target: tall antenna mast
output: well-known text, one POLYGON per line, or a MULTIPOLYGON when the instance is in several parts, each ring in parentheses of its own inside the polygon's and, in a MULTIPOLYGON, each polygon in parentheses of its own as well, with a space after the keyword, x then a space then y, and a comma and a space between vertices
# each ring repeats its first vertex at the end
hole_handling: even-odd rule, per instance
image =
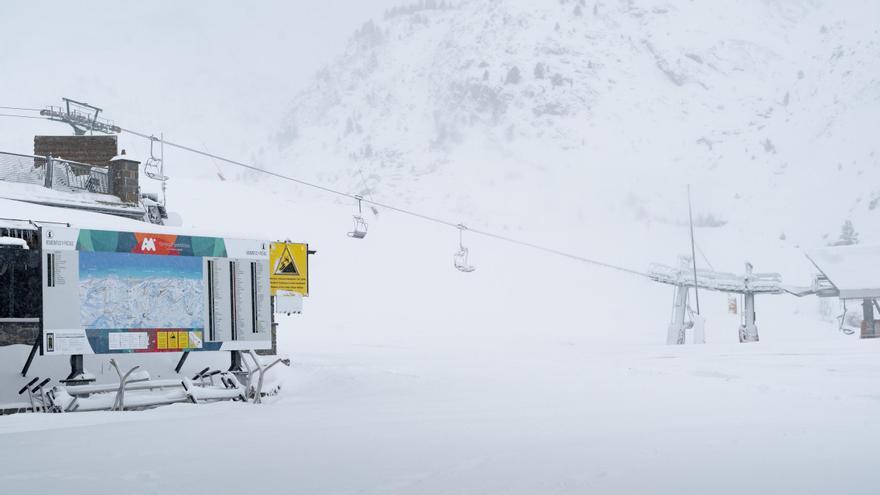
POLYGON ((167 195, 166 191, 168 178, 164 172, 164 133, 160 133, 160 159, 161 163, 160 170, 160 174, 163 178, 161 182, 162 196, 162 205, 165 206, 167 205, 167 195))
POLYGON ((698 316, 700 313, 700 307, 698 289, 697 269, 696 262, 695 249, 694 228, 691 199, 691 189, 689 183, 687 187, 688 202, 690 233, 693 269, 696 312, 698 316))

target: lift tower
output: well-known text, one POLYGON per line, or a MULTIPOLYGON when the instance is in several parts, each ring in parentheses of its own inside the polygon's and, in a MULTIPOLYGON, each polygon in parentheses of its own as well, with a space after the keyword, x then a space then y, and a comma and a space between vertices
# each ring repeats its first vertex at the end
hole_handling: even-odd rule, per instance
POLYGON ((62 122, 68 124, 73 128, 75 135, 79 136, 89 134, 94 134, 95 131, 106 134, 115 134, 121 132, 121 128, 106 120, 98 117, 103 110, 87 103, 81 102, 67 98, 62 98, 64 105, 56 107, 50 106, 40 111, 40 115, 47 117, 51 120, 62 122))

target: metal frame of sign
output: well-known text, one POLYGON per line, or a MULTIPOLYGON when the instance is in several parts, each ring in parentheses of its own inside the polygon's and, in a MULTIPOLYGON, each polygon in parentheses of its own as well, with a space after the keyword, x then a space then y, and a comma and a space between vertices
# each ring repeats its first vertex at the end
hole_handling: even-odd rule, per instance
POLYGON ((42 350, 45 355, 71 355, 139 352, 165 352, 264 349, 271 349, 272 316, 269 281, 269 245, 268 241, 152 233, 97 230, 53 226, 42 228, 42 259, 43 323, 42 350))

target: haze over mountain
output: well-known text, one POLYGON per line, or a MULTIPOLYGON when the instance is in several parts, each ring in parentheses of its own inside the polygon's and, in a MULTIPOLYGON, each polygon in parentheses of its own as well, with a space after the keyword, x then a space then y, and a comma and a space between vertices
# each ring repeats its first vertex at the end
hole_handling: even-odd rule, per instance
POLYGON ((693 184, 699 223, 708 226, 730 225, 773 238, 784 237, 795 243, 815 243, 834 238, 846 218, 868 237, 880 226, 880 186, 868 179, 880 172, 877 140, 871 138, 873 120, 880 112, 880 4, 859 2, 746 0, 741 2, 599 1, 567 0, 542 2, 473 0, 460 2, 423 2, 386 11, 384 17, 365 23, 351 38, 345 53, 319 71, 309 87, 295 96, 281 129, 261 156, 263 166, 389 200, 395 198, 436 211, 450 208, 464 220, 519 226, 534 210, 553 211, 552 220, 581 226, 606 220, 679 223, 686 212, 685 184, 693 184))
MULTIPOLYGON (((706 344, 666 345, 674 288, 643 275, 653 261, 672 265, 691 252, 686 184, 693 186, 698 267, 741 273, 747 260, 760 272, 781 272, 785 284, 808 285, 816 271, 803 249, 835 242, 880 242, 880 172, 874 128, 880 109, 880 2, 873 0, 428 0, 391 7, 395 0, 295 0, 256 2, 9 3, 0 7, 0 104, 38 107, 68 96, 95 103, 119 124, 315 183, 448 220, 445 226, 387 208, 364 209, 370 232, 360 240, 347 237, 357 207, 352 199, 167 148, 168 206, 181 227, 158 227, 125 218, 29 203, 37 186, 6 183, 15 199, 0 198, 0 216, 98 229, 309 242, 309 295, 302 314, 276 315, 278 351, 292 362, 269 371, 261 404, 207 403, 192 392, 208 384, 202 370, 230 368, 226 353, 195 352, 181 364, 179 352, 130 353, 85 356, 83 365, 128 408, 140 392, 156 399, 170 392, 120 387, 121 369, 179 386, 193 403, 138 411, 0 416, 0 485, 9 493, 31 493, 36 485, 71 494, 117 493, 120 487, 148 493, 520 494, 647 493, 701 494, 816 493, 875 494, 880 476, 874 464, 880 435, 876 369, 880 339, 860 339, 861 302, 767 293, 754 298, 760 342, 740 344, 741 326, 747 319, 743 297, 710 290, 690 291, 684 323, 705 321, 706 344), (564 256, 456 228, 456 222, 574 254, 564 256), (452 263, 461 241, 469 250, 473 272, 460 273, 452 263), (206 468, 178 474, 195 459, 208 460, 206 468), (344 36, 371 16, 346 42, 344 36)), ((82 285, 88 321, 102 327, 167 326, 164 310, 187 313, 200 326, 198 288, 100 272, 82 285)), ((31 376, 66 377, 71 363, 65 356, 37 356, 27 379, 19 374, 31 346, 0 346, 0 410, 27 399, 19 391, 31 376)), ((0 150, 27 152, 33 133, 66 133, 55 123, 0 119, 0 150)), ((120 349, 141 350, 151 345, 147 331, 119 340, 120 349)), ((145 139, 121 135, 121 147, 143 157, 149 150, 145 139)), ((115 402, 111 392, 78 400, 115 402)), ((867 244, 836 253, 869 252, 867 244)))

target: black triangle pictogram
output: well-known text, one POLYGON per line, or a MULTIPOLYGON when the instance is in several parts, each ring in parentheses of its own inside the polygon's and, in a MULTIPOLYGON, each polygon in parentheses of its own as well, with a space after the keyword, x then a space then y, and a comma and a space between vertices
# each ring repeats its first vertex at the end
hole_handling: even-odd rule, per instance
POLYGON ((279 275, 299 275, 300 273, 297 267, 293 256, 290 252, 288 245, 285 245, 284 249, 275 267, 274 274, 279 275))

